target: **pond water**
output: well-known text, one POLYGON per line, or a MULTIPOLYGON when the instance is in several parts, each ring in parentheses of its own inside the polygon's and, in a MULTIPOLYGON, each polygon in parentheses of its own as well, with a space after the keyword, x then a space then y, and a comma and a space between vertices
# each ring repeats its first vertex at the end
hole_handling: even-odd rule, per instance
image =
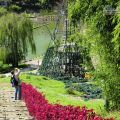
POLYGON ((58 25, 57 23, 57 27, 56 26, 56 21, 50 21, 45 25, 42 23, 38 23, 34 25, 37 26, 35 25, 40 26, 42 26, 36 29, 34 29, 34 33, 33 36, 34 34, 34 39, 36 46, 36 54, 32 54, 30 47, 29 46, 27 58, 25 58, 29 60, 37 57, 38 58, 42 58, 44 55, 49 45, 49 44, 52 40, 51 41, 51 37, 50 33, 53 34, 55 28, 57 28, 57 33, 56 37, 58 38, 56 39, 61 39, 61 37, 63 33, 58 31, 62 31, 63 27, 63 23, 61 21, 58 25))
POLYGON ((43 30, 39 28, 40 29, 35 29, 34 32, 34 39, 36 46, 36 54, 32 54, 31 50, 29 47, 27 58, 29 60, 35 58, 39 58, 37 57, 41 58, 45 53, 47 49, 51 39, 51 37, 48 32, 43 29, 43 30))
MULTIPOLYGON (((51 32, 51 34, 53 34, 54 28, 55 27, 52 23, 52 28, 48 31, 49 30, 45 27, 39 28, 34 30, 34 34, 32 35, 34 35, 34 39, 36 46, 36 54, 32 54, 30 47, 29 46, 27 58, 25 59, 31 60, 29 59, 38 58, 42 58, 44 55, 49 45, 52 40, 51 41, 51 36, 49 32, 51 32)), ((56 36, 56 38, 60 40, 62 35, 62 33, 58 33, 56 36)))

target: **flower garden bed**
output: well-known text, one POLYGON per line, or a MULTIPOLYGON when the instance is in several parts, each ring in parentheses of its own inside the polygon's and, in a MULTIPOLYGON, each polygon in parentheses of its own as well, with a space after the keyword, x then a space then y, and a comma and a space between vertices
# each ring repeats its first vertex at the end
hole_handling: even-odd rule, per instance
POLYGON ((91 109, 92 110, 87 110, 86 107, 81 107, 83 108, 71 106, 67 105, 69 106, 63 106, 59 104, 49 104, 47 100, 46 100, 44 95, 36 90, 36 89, 32 87, 32 85, 24 83, 22 83, 22 95, 23 99, 25 102, 29 112, 29 114, 35 118, 35 120, 113 120, 113 118, 107 119, 105 119, 101 117, 94 113, 95 112, 91 109))

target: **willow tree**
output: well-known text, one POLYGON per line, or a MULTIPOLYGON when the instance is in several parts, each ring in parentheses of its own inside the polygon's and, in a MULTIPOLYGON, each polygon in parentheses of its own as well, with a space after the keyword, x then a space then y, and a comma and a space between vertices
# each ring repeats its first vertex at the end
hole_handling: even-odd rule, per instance
POLYGON ((99 76, 104 82, 104 91, 106 99, 106 108, 109 109, 109 106, 116 109, 120 109, 120 83, 119 85, 120 77, 120 29, 120 18, 119 9, 120 5, 119 0, 106 0, 108 1, 100 0, 85 0, 87 1, 81 0, 75 0, 70 2, 69 6, 70 8, 69 15, 73 24, 77 24, 78 21, 82 21, 85 29, 83 31, 82 38, 83 36, 87 39, 84 39, 86 43, 86 44, 90 45, 88 47, 90 51, 93 55, 94 52, 94 56, 99 56, 99 62, 96 70, 99 76))
POLYGON ((10 13, 12 14, 9 14, 5 15, 0 18, 0 44, 2 48, 5 48, 6 52, 6 61, 7 63, 11 63, 13 67, 19 66, 18 65, 18 64, 26 55, 28 51, 28 46, 30 46, 33 54, 34 53, 36 52, 35 42, 34 44, 33 35, 33 25, 31 21, 27 15, 25 14, 21 14, 21 15, 10 13))

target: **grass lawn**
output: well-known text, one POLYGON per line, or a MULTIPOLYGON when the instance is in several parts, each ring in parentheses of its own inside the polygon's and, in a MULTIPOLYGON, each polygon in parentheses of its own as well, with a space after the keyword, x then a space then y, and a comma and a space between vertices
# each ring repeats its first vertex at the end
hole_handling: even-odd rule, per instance
MULTIPOLYGON (((101 115, 105 117, 113 117, 117 119, 115 120, 120 120, 119 112, 113 112, 107 113, 104 109, 104 100, 100 99, 95 100, 91 100, 85 101, 83 100, 79 97, 67 94, 67 92, 65 88, 64 87, 64 83, 61 82, 56 80, 52 80, 43 76, 37 76, 22 74, 20 77, 24 82, 29 83, 31 84, 41 92, 43 92, 43 94, 45 94, 46 99, 51 103, 56 104, 54 103, 59 103, 63 105, 67 105, 82 106, 80 107, 85 106, 89 109, 94 109, 94 110, 96 113, 101 115)), ((9 82, 10 78, 0 78, 0 83, 3 82, 1 83, 5 82, 9 82)))
POLYGON ((0 75, 0 84, 3 83, 10 83, 10 78, 6 77, 5 77, 2 75, 0 75))

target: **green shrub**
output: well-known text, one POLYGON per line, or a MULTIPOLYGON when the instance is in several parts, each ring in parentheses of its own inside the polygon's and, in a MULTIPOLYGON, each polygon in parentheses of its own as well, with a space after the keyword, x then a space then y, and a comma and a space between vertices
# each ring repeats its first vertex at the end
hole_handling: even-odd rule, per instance
POLYGON ((6 9, 2 7, 0 7, 0 16, 7 14, 7 9, 6 9))
POLYGON ((0 73, 5 73, 10 72, 12 68, 7 64, 2 64, 0 67, 0 73))
POLYGON ((4 64, 2 63, 4 62, 0 61, 0 67, 4 64))
POLYGON ((10 7, 9 5, 9 10, 13 12, 20 12, 21 9, 22 8, 16 5, 11 5, 10 7))
POLYGON ((67 88, 67 92, 71 94, 75 94, 74 90, 75 91, 80 92, 78 93, 84 93, 84 95, 82 94, 82 97, 89 99, 98 99, 102 98, 102 89, 101 89, 97 86, 93 84, 87 83, 74 83, 67 85, 66 90, 67 88))
POLYGON ((69 94, 73 94, 74 96, 74 91, 73 87, 70 87, 66 89, 67 93, 69 94))
POLYGON ((110 80, 105 82, 104 90, 106 91, 104 91, 106 98, 106 102, 105 106, 106 110, 116 110, 114 109, 119 110, 120 110, 120 85, 119 80, 120 82, 120 76, 111 76, 109 79, 110 80))
POLYGON ((79 96, 83 95, 83 92, 80 92, 76 91, 74 87, 72 86, 68 88, 66 88, 67 93, 70 94, 79 96))

